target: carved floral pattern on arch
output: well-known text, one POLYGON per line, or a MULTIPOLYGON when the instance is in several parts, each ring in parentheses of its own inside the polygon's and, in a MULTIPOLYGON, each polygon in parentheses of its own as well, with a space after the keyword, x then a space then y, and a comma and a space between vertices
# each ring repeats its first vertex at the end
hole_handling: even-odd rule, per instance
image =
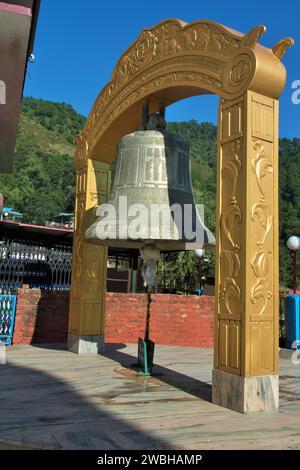
POLYGON ((221 79, 217 73, 213 74, 191 70, 171 72, 169 66, 164 67, 160 65, 159 70, 160 75, 157 77, 157 70, 150 70, 142 77, 136 77, 118 93, 118 95, 110 100, 109 104, 105 102, 99 107, 97 102, 90 115, 87 126, 89 134, 89 139, 90 149, 94 146, 99 139, 99 135, 105 131, 118 115, 130 105, 148 95, 155 88, 159 88, 163 87, 167 84, 173 85, 177 82, 195 83, 197 81, 199 85, 207 88, 211 90, 218 90, 222 86, 221 79), (147 79, 149 74, 149 81, 147 79), (165 69, 166 73, 163 73, 165 69))
POLYGON ((147 73, 152 67, 157 69, 156 76, 161 73, 161 69, 165 66, 162 62, 164 59, 170 75, 167 81, 171 81, 172 74, 177 72, 176 67, 169 62, 175 59, 177 66, 184 66, 185 60, 196 61, 194 67, 210 77, 208 85, 202 80, 205 89, 218 94, 220 89, 224 94, 240 93, 253 75, 255 67, 252 50, 263 32, 260 26, 254 28, 247 34, 235 33, 222 25, 208 21, 197 21, 189 25, 179 20, 167 20, 151 28, 144 30, 135 42, 124 53, 117 64, 110 80, 96 100, 84 131, 88 136, 91 149, 103 134, 108 125, 103 115, 108 110, 108 117, 119 106, 121 101, 125 101, 125 106, 132 102, 134 94, 137 101, 147 95, 142 92, 143 83, 139 83, 133 91, 128 92, 126 98, 119 99, 126 88, 138 79, 142 80, 147 84, 147 73), (224 72, 227 78, 224 82, 224 72), (248 47, 249 51, 244 52, 248 47), (200 64, 202 58, 203 64, 200 64))
MULTIPOLYGON (((254 28, 247 34, 243 36, 234 34, 225 27, 209 21, 200 21, 187 25, 178 20, 168 20, 159 24, 152 28, 144 30, 134 44, 128 48, 119 61, 112 76, 111 80, 99 98, 99 106, 103 106, 107 99, 109 97, 128 80, 142 69, 159 59, 175 54, 194 50, 205 53, 219 54, 224 59, 235 55, 239 47, 248 47, 253 49, 259 38, 265 31, 259 26, 254 28)), ((232 72, 235 80, 240 81, 244 73, 244 61, 234 68, 232 72)))
POLYGON ((201 52, 209 52, 221 54, 226 57, 234 52, 238 47, 241 38, 235 37, 222 27, 208 22, 199 22, 183 28, 181 22, 177 21, 168 21, 158 25, 152 29, 147 29, 143 31, 138 39, 121 58, 113 74, 111 81, 115 88, 119 87, 132 76, 139 72, 141 68, 143 68, 155 61, 179 52, 194 50, 201 52))

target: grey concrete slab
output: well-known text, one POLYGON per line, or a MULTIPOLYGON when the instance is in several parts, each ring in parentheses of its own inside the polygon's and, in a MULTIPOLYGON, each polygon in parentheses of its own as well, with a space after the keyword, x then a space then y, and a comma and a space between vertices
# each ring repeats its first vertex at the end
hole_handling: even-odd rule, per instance
POLYGON ((87 355, 79 356, 61 348, 25 346, 14 346, 7 349, 7 364, 0 366, 0 449, 10 445, 14 448, 75 449, 278 449, 300 449, 300 365, 295 365, 288 359, 281 359, 280 386, 280 407, 278 412, 246 416, 211 403, 212 351, 208 349, 156 346, 154 376, 150 378, 139 378, 130 366, 136 362, 137 349, 135 345, 109 345, 104 356, 87 355))

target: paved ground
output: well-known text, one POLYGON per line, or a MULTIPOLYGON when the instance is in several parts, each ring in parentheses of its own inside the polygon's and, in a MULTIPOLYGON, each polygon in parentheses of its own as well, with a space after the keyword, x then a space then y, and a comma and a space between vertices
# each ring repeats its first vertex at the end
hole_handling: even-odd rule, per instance
POLYGON ((281 404, 279 413, 245 416, 210 403, 211 388, 212 350, 204 349, 158 346, 156 350, 156 376, 148 379, 138 378, 129 365, 135 362, 136 346, 115 345, 107 348, 106 356, 78 356, 63 350, 28 346, 14 346, 8 349, 8 364, 0 367, 0 449, 5 447, 4 443, 24 448, 77 449, 276 449, 300 449, 300 365, 295 366, 289 360, 281 359, 281 404))

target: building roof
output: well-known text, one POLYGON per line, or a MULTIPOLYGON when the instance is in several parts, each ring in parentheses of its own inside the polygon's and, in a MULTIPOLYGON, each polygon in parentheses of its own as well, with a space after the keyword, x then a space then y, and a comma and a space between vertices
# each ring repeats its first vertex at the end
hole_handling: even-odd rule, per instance
MULTIPOLYGON (((63 241, 67 241, 72 244, 74 229, 62 229, 54 227, 42 226, 27 224, 5 220, 0 222, 0 233, 2 237, 8 236, 10 239, 15 238, 27 240, 35 240, 53 243, 63 241)), ((108 252, 108 256, 117 256, 127 258, 138 257, 139 253, 139 250, 113 248, 109 247, 108 252)))
POLYGON ((16 217, 22 218, 24 216, 20 213, 15 211, 11 208, 9 208, 3 207, 2 211, 0 212, 4 213, 8 213, 8 214, 13 216, 16 217))
POLYGON ((24 224, 19 222, 7 221, 0 221, 0 232, 3 236, 8 235, 12 236, 13 233, 26 239, 31 239, 38 240, 45 239, 43 240, 56 239, 61 241, 64 240, 68 240, 72 241, 73 237, 73 230, 41 226, 36 225, 24 224))

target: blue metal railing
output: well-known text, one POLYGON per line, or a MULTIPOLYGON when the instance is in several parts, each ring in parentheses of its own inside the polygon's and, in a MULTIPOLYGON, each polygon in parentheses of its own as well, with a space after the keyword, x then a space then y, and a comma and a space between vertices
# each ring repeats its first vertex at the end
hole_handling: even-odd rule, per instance
POLYGON ((0 295, 0 340, 8 345, 12 344, 14 326, 16 306, 16 295, 0 295))

